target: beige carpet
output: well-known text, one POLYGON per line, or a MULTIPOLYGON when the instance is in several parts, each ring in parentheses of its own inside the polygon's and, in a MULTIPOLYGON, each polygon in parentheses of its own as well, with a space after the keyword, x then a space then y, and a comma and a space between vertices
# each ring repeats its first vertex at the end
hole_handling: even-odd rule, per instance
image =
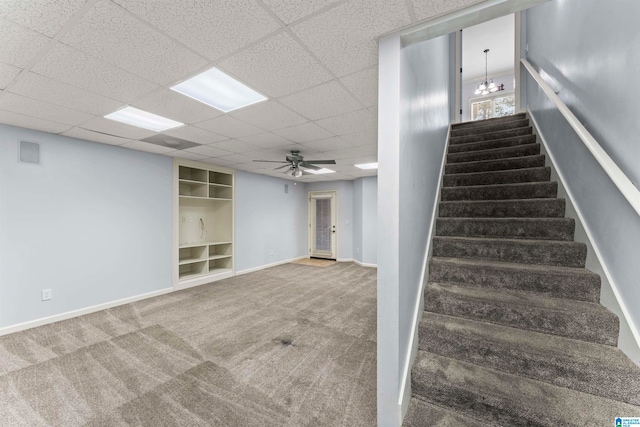
POLYGON ((288 264, 6 336, 0 338, 0 426, 374 426, 376 422, 376 269, 364 268, 351 263, 335 263, 321 271, 309 266, 288 264))
POLYGON ((299 260, 292 262, 295 264, 306 265, 310 266, 323 267, 327 267, 335 264, 337 262, 332 260, 318 259, 310 258, 306 258, 304 259, 299 260))

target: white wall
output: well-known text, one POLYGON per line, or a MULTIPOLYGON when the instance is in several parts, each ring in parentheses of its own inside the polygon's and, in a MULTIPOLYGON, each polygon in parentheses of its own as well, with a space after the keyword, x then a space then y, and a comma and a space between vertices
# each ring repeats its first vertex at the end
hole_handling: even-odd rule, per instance
POLYGON ((353 257, 355 261, 363 262, 363 178, 354 180, 353 185, 353 257))
POLYGON ((353 181, 353 255, 354 259, 368 266, 375 266, 377 263, 377 176, 359 178, 353 181))
POLYGON ((172 251, 172 158, 25 129, 0 124, 0 326, 7 326, 171 287, 172 251), (40 143, 42 165, 18 164, 17 146, 20 139, 40 143), (53 300, 41 302, 41 290, 51 288, 53 300))
POLYGON ((237 272, 254 268, 307 255, 307 189, 305 184, 277 178, 236 170, 236 203, 235 264, 237 272), (288 193, 285 193, 285 185, 288 185, 288 193))

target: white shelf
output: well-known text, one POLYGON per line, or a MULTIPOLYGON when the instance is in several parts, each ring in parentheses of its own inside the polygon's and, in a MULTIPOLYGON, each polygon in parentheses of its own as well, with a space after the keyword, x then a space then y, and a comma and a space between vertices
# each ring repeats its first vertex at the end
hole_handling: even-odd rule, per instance
POLYGON ((232 185, 223 184, 215 183, 210 183, 208 184, 212 186, 223 187, 232 188, 232 185))
POLYGON ((192 196, 180 195, 179 198, 184 199, 194 199, 203 200, 222 201, 230 201, 233 199, 229 198, 214 198, 208 197, 192 196))
POLYGON ((179 274, 179 278, 180 280, 184 280, 191 279, 197 277, 208 275, 210 274, 210 272, 205 270, 206 271, 194 273, 191 272, 187 273, 181 273, 179 274))
POLYGON ((208 260, 207 259, 207 258, 187 258, 183 259, 180 259, 179 261, 179 265, 182 265, 195 263, 208 260))
POLYGON ((209 184, 207 181, 203 181, 184 179, 180 179, 178 180, 180 183, 193 184, 200 184, 207 185, 211 185, 213 184, 209 184))
POLYGON ((193 242, 183 243, 179 245, 179 249, 187 248, 214 245, 230 244, 233 242, 229 241, 208 241, 206 242, 193 242))
POLYGON ((209 270, 209 274, 214 274, 230 272, 233 270, 229 268, 213 268, 209 270))
POLYGON ((209 260, 213 260, 226 258, 230 258, 232 255, 228 254, 230 255, 212 255, 208 257, 209 260))

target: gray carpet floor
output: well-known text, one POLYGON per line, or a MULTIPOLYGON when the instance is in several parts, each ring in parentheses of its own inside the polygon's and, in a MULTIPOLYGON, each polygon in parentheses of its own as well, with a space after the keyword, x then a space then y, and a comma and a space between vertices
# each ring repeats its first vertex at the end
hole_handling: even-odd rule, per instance
POLYGON ((0 426, 375 426, 376 419, 376 269, 364 268, 351 263, 337 263, 325 268, 287 264, 5 336, 0 338, 0 426))

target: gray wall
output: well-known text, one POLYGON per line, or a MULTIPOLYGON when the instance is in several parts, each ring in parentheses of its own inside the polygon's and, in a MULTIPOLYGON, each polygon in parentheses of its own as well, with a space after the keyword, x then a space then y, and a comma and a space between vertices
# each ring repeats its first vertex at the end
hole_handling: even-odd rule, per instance
POLYGON ((304 183, 296 184, 292 181, 240 171, 236 171, 236 188, 235 257, 235 267, 237 272, 307 255, 307 189, 304 183), (285 193, 285 185, 288 185, 288 193, 285 193))
POLYGON ((369 265, 377 265, 377 177, 369 177, 359 178, 353 181, 353 258, 362 263, 369 265))
POLYGON ((171 158, 14 127, 0 125, 0 326, 6 326, 151 292, 171 287, 172 246, 172 162, 171 158), (42 165, 18 164, 17 147, 20 139, 41 143, 42 165), (52 301, 41 302, 41 289, 52 288, 52 301))
MULTIPOLYGON (((634 119, 635 106, 640 92, 639 80, 640 58, 636 53, 640 45, 640 33, 636 30, 637 18, 640 14, 640 2, 629 0, 618 0, 610 5, 592 0, 566 0, 546 3, 528 10, 526 14, 526 42, 528 46, 528 59, 593 135, 605 150, 636 185, 640 178, 640 145, 637 140, 640 129, 640 122, 634 119)), ((640 256, 640 219, 555 108, 528 75, 526 81, 526 97, 541 134, 546 139, 560 175, 564 176, 567 189, 573 196, 576 207, 582 214, 585 228, 591 233, 594 247, 599 251, 603 261, 630 317, 630 322, 637 330, 640 325, 640 288, 638 284, 638 260, 640 256)))
POLYGON ((353 214, 354 218, 353 225, 353 259, 362 263, 363 257, 363 179, 355 179, 353 185, 353 214))

